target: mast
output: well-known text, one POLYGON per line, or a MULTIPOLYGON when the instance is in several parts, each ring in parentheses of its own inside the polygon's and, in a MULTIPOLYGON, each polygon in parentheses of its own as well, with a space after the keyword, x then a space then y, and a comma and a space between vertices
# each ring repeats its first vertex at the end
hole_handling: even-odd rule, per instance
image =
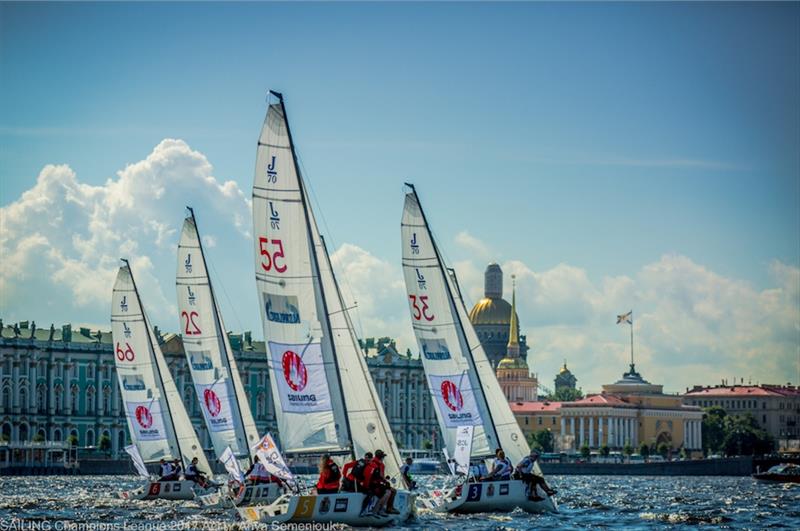
MULTIPOLYGON (((185 470, 186 464, 184 461, 184 455, 180 445, 180 438, 177 433, 174 422, 170 405, 165 393, 164 388, 163 380, 160 367, 157 359, 153 359, 159 384, 159 391, 165 402, 171 428, 180 456, 181 461, 185 470)), ((124 262, 130 273, 131 280, 137 300, 141 309, 142 315, 144 321, 150 354, 154 356, 155 349, 152 342, 151 331, 147 317, 139 295, 134 276, 130 267, 128 260, 124 258, 120 260, 124 262)))
POLYGON ((500 439, 496 429, 491 409, 486 401, 481 380, 473 359, 471 349, 463 330, 464 326, 451 290, 444 263, 435 240, 432 235, 428 221, 415 188, 413 184, 408 183, 404 183, 413 193, 426 227, 431 237, 432 246, 434 250, 439 268, 444 280, 448 299, 454 311, 458 326, 460 336, 467 348, 464 354, 468 362, 470 370, 474 373, 479 387, 479 392, 489 418, 496 445, 500 446, 500 439))
POLYGON ((326 328, 333 358, 338 385, 340 398, 345 411, 344 418, 350 447, 353 448, 352 435, 349 418, 346 411, 347 407, 344 394, 336 349, 333 339, 328 307, 324 289, 322 285, 322 278, 319 265, 314 247, 315 247, 310 221, 309 205, 307 204, 305 188, 297 159, 296 151, 282 94, 278 92, 270 90, 270 94, 278 98, 286 125, 288 139, 300 191, 301 201, 305 215, 306 230, 313 269, 318 279, 320 295, 326 328))
POLYGON ((238 413, 238 418, 242 436, 244 440, 244 444, 247 449, 247 455, 248 463, 252 465, 252 458, 250 452, 250 446, 247 440, 247 433, 244 424, 244 420, 241 413, 241 407, 236 386, 236 382, 238 378, 234 377, 228 356, 232 356, 232 352, 229 352, 228 345, 225 339, 226 332, 223 326, 221 315, 217 306, 216 298, 213 287, 203 248, 202 241, 197 224, 196 218, 192 207, 187 206, 194 224, 201 255, 211 296, 211 300, 216 322, 217 329, 222 346, 225 352, 224 361, 234 392, 234 397, 238 413))

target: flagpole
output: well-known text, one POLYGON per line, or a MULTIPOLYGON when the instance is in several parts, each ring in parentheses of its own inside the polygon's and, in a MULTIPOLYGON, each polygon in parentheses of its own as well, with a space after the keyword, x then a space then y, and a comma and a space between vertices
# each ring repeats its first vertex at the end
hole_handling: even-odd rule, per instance
POLYGON ((633 318, 632 309, 630 312, 630 321, 631 343, 631 369, 633 370, 634 365, 634 361, 633 340, 633 318))

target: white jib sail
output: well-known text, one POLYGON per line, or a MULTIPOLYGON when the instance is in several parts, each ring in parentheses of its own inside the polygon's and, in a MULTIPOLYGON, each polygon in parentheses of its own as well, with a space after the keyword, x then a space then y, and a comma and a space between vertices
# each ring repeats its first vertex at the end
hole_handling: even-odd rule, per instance
POLYGON ((228 446, 236 457, 250 461, 251 454, 250 447, 259 441, 258 433, 237 367, 206 266, 206 261, 193 213, 185 219, 179 243, 176 282, 182 340, 192 379, 216 456, 220 458, 228 446))
POLYGON ((491 413, 491 417, 499 440, 499 447, 503 448, 506 455, 515 465, 530 453, 530 449, 519 425, 500 386, 492 367, 469 320, 467 309, 454 278, 448 275, 451 285, 451 291, 456 299, 456 305, 462 322, 467 343, 470 347, 475 369, 479 375, 482 386, 482 390, 491 413))
POLYGON ((270 377, 283 451, 288 453, 329 451, 344 452, 350 446, 350 438, 326 315, 324 295, 321 287, 305 203, 282 104, 270 103, 259 139, 253 190, 253 210, 256 278, 260 310, 269 359, 270 377))
POLYGON ((469 349, 479 345, 468 343, 464 334, 463 323, 459 323, 458 300, 452 295, 449 278, 440 260, 432 237, 415 194, 406 194, 401 226, 403 268, 413 329, 418 342, 421 358, 437 416, 450 456, 455 454, 458 428, 467 425, 474 425, 472 451, 474 457, 493 456, 497 441, 484 395, 480 387, 480 381, 469 358, 469 349))
POLYGON ((327 296, 329 317, 333 342, 336 350, 342 388, 345 400, 353 448, 357 457, 361 457, 366 453, 381 449, 387 454, 384 462, 386 474, 392 477, 400 477, 401 457, 363 354, 360 348, 354 328, 333 271, 326 245, 319 234, 313 212, 311 216, 313 238, 321 269, 322 286, 327 296))
POLYGON ((196 456, 203 471, 210 471, 205 455, 192 426, 163 355, 142 306, 129 265, 120 268, 113 288, 111 318, 112 324, 112 335, 118 379, 131 437, 144 461, 148 463, 157 462, 162 458, 169 459, 181 458, 185 466, 196 456))

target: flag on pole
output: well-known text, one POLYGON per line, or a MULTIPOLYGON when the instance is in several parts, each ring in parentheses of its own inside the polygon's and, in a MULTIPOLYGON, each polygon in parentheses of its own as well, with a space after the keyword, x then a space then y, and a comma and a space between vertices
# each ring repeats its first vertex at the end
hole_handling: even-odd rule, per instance
POLYGON ((253 447, 259 459, 268 472, 284 480, 294 480, 293 475, 285 462, 270 433, 268 433, 253 447))
POLYGON ((124 450, 130 455, 134 465, 139 475, 146 478, 151 477, 136 446, 132 444, 125 447, 124 450))
POLYGON ((632 324, 632 311, 617 316, 617 319, 616 324, 632 324))
POLYGON ((453 456, 456 462, 456 471, 468 474, 469 470, 471 450, 474 426, 472 425, 460 426, 457 432, 456 445, 453 456))
POLYGON ((221 455, 219 459, 223 464, 231 477, 243 484, 245 480, 244 474, 241 469, 238 461, 232 450, 228 445, 221 455))

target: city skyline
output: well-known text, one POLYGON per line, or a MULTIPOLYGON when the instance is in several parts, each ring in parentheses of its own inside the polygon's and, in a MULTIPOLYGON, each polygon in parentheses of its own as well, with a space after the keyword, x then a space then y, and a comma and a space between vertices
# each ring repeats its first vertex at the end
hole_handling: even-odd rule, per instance
POLYGON ((403 181, 414 181, 446 257, 457 270, 469 306, 482 296, 483 268, 493 260, 503 267, 510 300, 510 274, 516 274, 521 329, 528 336, 530 366, 548 386, 565 358, 586 392, 618 379, 629 363, 628 330, 615 325, 615 315, 634 309, 636 365, 645 378, 673 392, 734 377, 766 383, 797 383, 800 353, 800 53, 799 6, 581 5, 370 5, 248 4, 232 6, 2 5, 0 115, 2 206, 0 316, 5 322, 76 323, 107 330, 111 287, 120 255, 130 259, 152 322, 166 332, 179 330, 174 288, 175 254, 184 205, 195 206, 227 329, 262 335, 253 277, 250 196, 256 140, 269 88, 283 91, 304 171, 347 298, 359 302, 354 321, 361 337, 390 335, 415 352, 401 273, 399 231, 403 181))

